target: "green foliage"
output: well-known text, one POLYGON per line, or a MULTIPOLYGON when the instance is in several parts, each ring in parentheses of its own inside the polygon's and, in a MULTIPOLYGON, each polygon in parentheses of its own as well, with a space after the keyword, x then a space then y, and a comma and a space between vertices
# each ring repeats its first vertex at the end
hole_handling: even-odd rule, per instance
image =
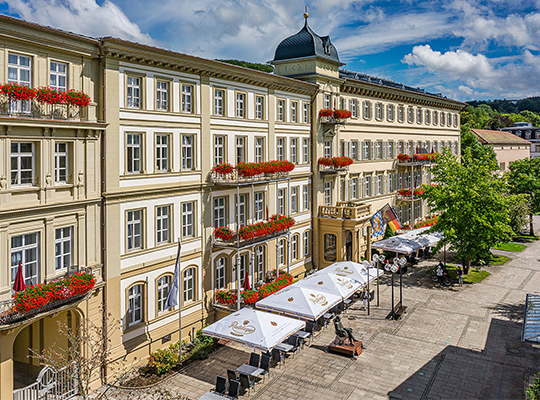
POLYGON ((467 148, 462 155, 462 163, 458 158, 447 151, 438 157, 438 162, 432 169, 433 179, 438 185, 426 187, 426 191, 421 197, 426 199, 433 212, 441 212, 438 221, 430 230, 444 233, 444 239, 439 242, 437 249, 449 243, 451 249, 456 251, 464 266, 469 267, 472 260, 484 259, 490 255, 489 249, 499 242, 505 242, 509 241, 513 233, 509 225, 509 207, 512 200, 512 196, 502 196, 507 190, 506 182, 496 174, 492 172, 492 163, 487 156, 474 160, 471 150, 467 148))
POLYGON ((239 60, 231 59, 217 59, 217 61, 220 61, 226 63, 243 67, 247 68, 264 72, 271 73, 273 72, 273 67, 270 65, 257 63, 253 63, 239 60))
POLYGON ((490 253, 490 255, 488 258, 488 264, 491 265, 503 265, 510 260, 510 258, 505 256, 495 255, 494 255, 490 253))
POLYGON ((510 207, 510 225, 514 233, 514 234, 518 235, 522 233, 528 222, 528 217, 530 213, 530 204, 527 197, 524 195, 514 195, 515 200, 510 207))
POLYGON ((533 226, 533 214, 540 212, 540 158, 529 158, 516 161, 510 165, 510 170, 507 175, 511 193, 524 195, 528 197, 530 208, 529 213, 530 221, 530 235, 534 235, 533 226))
POLYGON ((484 104, 489 105, 491 108, 499 113, 519 113, 522 111, 526 110, 538 113, 540 110, 540 97, 530 97, 525 99, 515 100, 498 99, 496 100, 477 100, 469 101, 468 104, 474 107, 484 104))
POLYGON ((540 373, 538 373, 535 378, 534 383, 526 389, 526 394, 529 398, 531 400, 540 400, 540 373))
POLYGON ((480 160, 485 157, 490 161, 491 165, 491 170, 494 171, 499 169, 495 153, 492 146, 488 145, 484 145, 480 143, 477 136, 472 131, 469 125, 461 125, 461 154, 465 153, 466 149, 470 149, 473 160, 480 160))
POLYGON ((527 248, 525 245, 516 243, 500 243, 492 247, 495 249, 507 251, 516 252, 520 252, 527 248))
POLYGON ((392 230, 388 224, 387 224, 384 235, 383 239, 387 239, 391 237, 395 236, 395 234, 392 230))
MULTIPOLYGON (((480 282, 489 276, 490 276, 490 273, 486 271, 478 269, 471 269, 468 274, 463 276, 463 284, 471 284, 480 282)), ((450 278, 454 281, 458 281, 458 266, 450 264, 447 264, 446 267, 448 271, 450 278)), ((437 268, 433 267, 425 273, 430 274, 437 268)))

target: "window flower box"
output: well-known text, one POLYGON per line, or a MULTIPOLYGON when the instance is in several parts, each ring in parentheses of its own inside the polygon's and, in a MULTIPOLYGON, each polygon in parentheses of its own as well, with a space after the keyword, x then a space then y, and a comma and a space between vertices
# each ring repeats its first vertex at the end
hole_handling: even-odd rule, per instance
POLYGON ((411 157, 408 154, 400 153, 397 157, 398 160, 401 161, 405 162, 409 160, 410 160, 411 157))
POLYGON ((410 196, 411 194, 411 190, 409 189, 399 189, 398 192, 400 195, 405 196, 410 196))

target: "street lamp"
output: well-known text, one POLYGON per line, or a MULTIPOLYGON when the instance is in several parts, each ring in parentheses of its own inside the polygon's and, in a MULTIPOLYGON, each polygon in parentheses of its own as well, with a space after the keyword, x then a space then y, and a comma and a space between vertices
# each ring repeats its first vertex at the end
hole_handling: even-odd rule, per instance
POLYGON ((385 257, 384 255, 373 254, 372 257, 372 261, 374 262, 377 269, 377 306, 379 306, 379 279, 378 262, 384 263, 385 257))
POLYGON ((368 317, 370 314, 370 290, 369 285, 370 279, 369 274, 369 270, 372 265, 374 265, 374 263, 364 259, 363 264, 366 268, 367 272, 367 287, 368 297, 367 301, 368 313, 368 317))

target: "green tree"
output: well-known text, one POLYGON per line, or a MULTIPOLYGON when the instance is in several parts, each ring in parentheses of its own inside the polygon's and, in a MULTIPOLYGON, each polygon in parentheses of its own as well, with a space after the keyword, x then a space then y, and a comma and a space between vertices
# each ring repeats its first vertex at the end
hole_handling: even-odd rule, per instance
POLYGON ((509 186, 510 184, 510 192, 516 194, 522 194, 528 196, 530 203, 530 213, 529 217, 530 229, 530 235, 534 235, 533 220, 533 215, 540 212, 540 158, 526 158, 528 159, 517 160, 510 165, 510 170, 507 175, 509 186))
POLYGON ((220 61, 226 63, 243 67, 247 68, 261 71, 269 73, 273 73, 273 68, 272 66, 267 64, 253 63, 245 61, 232 59, 217 59, 217 61, 220 61))
POLYGON ((540 373, 538 373, 535 378, 535 380, 533 384, 526 389, 526 393, 530 400, 540 400, 540 373))
POLYGON ((432 211, 441 213, 437 222, 431 230, 443 233, 444 237, 438 244, 438 249, 447 244, 456 251, 467 275, 472 261, 488 258, 491 254, 489 249, 499 242, 506 242, 511 239, 512 231, 509 225, 509 206, 512 200, 509 196, 500 196, 507 191, 506 181, 492 171, 492 163, 487 156, 479 159, 472 158, 471 149, 466 148, 462 156, 462 162, 455 156, 446 151, 437 158, 437 164, 432 168, 433 180, 439 185, 427 186, 425 193, 420 196, 426 199, 432 211))
POLYGON ((473 160, 479 160, 485 157, 490 161, 491 165, 492 171, 499 169, 497 161, 496 155, 491 145, 484 145, 480 143, 477 136, 472 131, 469 125, 461 125, 461 154, 465 153, 466 150, 469 149, 471 153, 473 160))

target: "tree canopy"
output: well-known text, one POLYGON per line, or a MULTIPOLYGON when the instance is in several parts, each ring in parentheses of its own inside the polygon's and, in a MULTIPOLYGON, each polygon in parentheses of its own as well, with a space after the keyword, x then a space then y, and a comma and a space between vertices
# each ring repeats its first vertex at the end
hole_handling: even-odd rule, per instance
POLYGON ((540 213, 540 158, 526 158, 528 159, 517 160, 510 165, 510 170, 507 175, 511 193, 526 195, 530 202, 530 234, 534 235, 533 224, 533 213, 540 213))
POLYGON ((472 160, 480 160, 485 157, 491 164, 492 171, 498 170, 498 163, 496 157, 495 151, 491 145, 484 145, 479 142, 478 138, 472 131, 469 125, 461 125, 461 154, 464 154, 467 149, 471 151, 472 160))
POLYGON ((234 65, 236 65, 247 68, 255 70, 263 71, 264 72, 271 73, 273 72, 273 68, 271 65, 258 63, 254 63, 240 60, 230 59, 217 59, 217 61, 219 61, 234 65))
POLYGON ((432 230, 444 233, 444 239, 439 243, 438 247, 448 244, 462 261, 466 274, 472 261, 483 259, 490 257, 489 249, 499 242, 509 241, 513 232, 509 225, 509 207, 512 202, 512 197, 503 195, 507 192, 507 186, 504 179, 492 172, 492 161, 486 156, 477 159, 472 157, 471 148, 466 148, 461 157, 461 161, 455 156, 446 151, 437 158, 437 164, 432 168, 433 180, 437 185, 425 187, 425 192, 421 197, 426 199, 433 212, 442 212, 432 230))

